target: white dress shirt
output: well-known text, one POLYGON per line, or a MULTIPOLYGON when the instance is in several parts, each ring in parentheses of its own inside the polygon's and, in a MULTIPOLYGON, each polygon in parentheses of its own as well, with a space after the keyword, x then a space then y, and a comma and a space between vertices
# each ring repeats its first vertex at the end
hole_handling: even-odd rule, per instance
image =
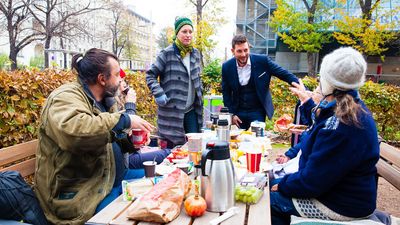
POLYGON ((251 74, 251 66, 250 57, 249 57, 245 66, 241 67, 240 68, 236 60, 238 76, 240 85, 243 86, 247 85, 249 81, 251 74))

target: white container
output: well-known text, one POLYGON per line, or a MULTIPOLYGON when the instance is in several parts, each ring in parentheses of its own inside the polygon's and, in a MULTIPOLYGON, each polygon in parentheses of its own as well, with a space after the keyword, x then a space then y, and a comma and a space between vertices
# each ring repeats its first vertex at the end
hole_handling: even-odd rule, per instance
POLYGON ((255 132, 256 137, 263 137, 265 134, 265 126, 266 126, 265 122, 255 121, 254 121, 250 123, 251 130, 254 134, 255 132))

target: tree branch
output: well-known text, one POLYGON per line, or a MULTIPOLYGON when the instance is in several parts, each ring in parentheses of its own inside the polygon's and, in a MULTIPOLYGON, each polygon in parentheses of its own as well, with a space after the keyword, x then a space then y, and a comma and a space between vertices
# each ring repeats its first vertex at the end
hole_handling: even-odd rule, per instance
POLYGON ((206 0, 202 6, 202 8, 207 4, 208 0, 206 0))
POLYGON ((305 6, 306 7, 308 12, 310 12, 310 7, 307 1, 308 0, 303 0, 303 2, 305 6))

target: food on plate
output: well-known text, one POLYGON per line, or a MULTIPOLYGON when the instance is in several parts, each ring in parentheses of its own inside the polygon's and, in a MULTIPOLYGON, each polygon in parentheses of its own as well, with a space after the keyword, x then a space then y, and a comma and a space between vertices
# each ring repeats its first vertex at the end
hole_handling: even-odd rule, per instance
POLYGON ((162 176, 168 174, 172 172, 176 169, 176 167, 167 165, 165 165, 159 164, 161 165, 156 165, 155 172, 157 174, 162 176))
POLYGON ((186 162, 188 158, 188 151, 180 147, 177 147, 171 150, 171 154, 167 156, 167 158, 171 163, 186 162))
POLYGON ((306 130, 308 126, 304 125, 293 124, 292 121, 293 120, 291 116, 287 114, 285 114, 279 118, 278 119, 275 123, 274 127, 274 131, 281 132, 290 132, 291 130, 302 131, 306 130))
POLYGON ((285 114, 276 120, 276 121, 274 125, 274 130, 280 132, 287 132, 289 129, 289 125, 292 124, 293 119, 292 118, 290 115, 286 114, 285 114))
POLYGON ((289 126, 289 130, 295 129, 296 130, 303 130, 303 131, 307 129, 309 127, 306 125, 294 124, 290 124, 289 126))
POLYGON ((125 201, 132 201, 134 198, 139 197, 148 191, 153 187, 153 184, 151 180, 149 179, 139 179, 129 182, 125 180, 122 181, 123 199, 125 201))

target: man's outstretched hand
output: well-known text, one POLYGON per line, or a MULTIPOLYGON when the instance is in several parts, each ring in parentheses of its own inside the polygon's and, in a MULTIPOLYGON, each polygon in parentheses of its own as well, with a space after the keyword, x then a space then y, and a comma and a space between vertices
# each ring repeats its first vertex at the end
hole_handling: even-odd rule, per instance
POLYGON ((242 122, 238 116, 236 115, 235 114, 232 118, 232 123, 238 127, 240 128, 240 125, 242 122))
POLYGON ((131 122, 131 128, 135 129, 139 129, 143 130, 147 132, 150 132, 154 130, 155 128, 155 127, 145 120, 136 115, 129 115, 131 122))

